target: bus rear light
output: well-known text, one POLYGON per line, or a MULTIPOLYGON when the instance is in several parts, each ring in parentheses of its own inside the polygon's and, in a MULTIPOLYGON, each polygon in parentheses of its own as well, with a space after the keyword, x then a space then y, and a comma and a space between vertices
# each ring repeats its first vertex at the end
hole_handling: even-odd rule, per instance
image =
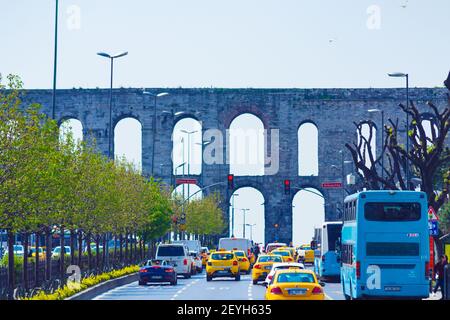
POLYGON ((361 274, 360 263, 358 260, 356 263, 356 275, 357 279, 360 279, 361 274))

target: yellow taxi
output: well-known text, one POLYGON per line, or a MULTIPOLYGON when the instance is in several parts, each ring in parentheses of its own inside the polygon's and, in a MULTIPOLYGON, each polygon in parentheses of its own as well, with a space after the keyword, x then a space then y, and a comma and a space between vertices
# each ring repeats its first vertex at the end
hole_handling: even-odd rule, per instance
POLYGON ((291 254, 290 250, 282 249, 277 249, 272 251, 272 254, 277 255, 278 255, 282 256, 283 262, 294 262, 294 259, 291 254))
POLYGON ((259 255, 257 260, 254 265, 252 271, 252 280, 254 285, 255 285, 260 281, 264 281, 271 270, 274 263, 279 263, 283 262, 282 256, 271 254, 267 255, 259 255))
POLYGON ((211 281, 213 278, 220 277, 230 277, 235 278, 236 281, 240 281, 240 271, 238 258, 233 251, 220 250, 213 253, 211 253, 206 266, 206 277, 207 281, 211 281))
POLYGON ((297 253, 295 248, 293 247, 289 247, 285 246, 287 247, 280 247, 279 249, 285 250, 289 250, 295 262, 297 259, 297 253))
POLYGON ((300 258, 302 258, 304 263, 314 263, 315 258, 314 254, 314 250, 312 250, 310 245, 309 244, 307 245, 301 245, 299 248, 299 254, 300 258))
POLYGON ((313 271, 304 269, 284 269, 276 272, 266 290, 265 297, 266 300, 324 300, 325 296, 323 289, 324 283, 319 283, 313 271))
MULTIPOLYGON (((39 247, 38 252, 39 259, 41 260, 45 259, 45 252, 43 248, 41 247, 39 247)), ((36 249, 35 247, 31 247, 29 248, 30 256, 32 257, 36 257, 36 249)))
POLYGON ((244 251, 240 250, 233 250, 234 253, 238 259, 240 271, 246 273, 246 274, 250 273, 250 263, 249 259, 246 255, 244 251))

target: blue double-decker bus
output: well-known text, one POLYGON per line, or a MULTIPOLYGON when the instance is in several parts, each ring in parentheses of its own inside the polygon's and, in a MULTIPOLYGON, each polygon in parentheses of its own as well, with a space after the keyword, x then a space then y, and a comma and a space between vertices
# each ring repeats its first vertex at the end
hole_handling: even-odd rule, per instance
POLYGON ((342 221, 336 221, 332 222, 325 222, 322 226, 318 231, 319 235, 318 235, 320 246, 319 251, 320 253, 315 257, 314 268, 316 275, 320 278, 324 280, 326 279, 337 278, 340 276, 340 260, 336 248, 336 244, 341 237, 342 221))
POLYGON ((426 194, 422 192, 408 191, 365 191, 346 197, 344 204, 344 218, 340 248, 341 262, 341 284, 346 299, 381 298, 420 299, 429 297, 429 286, 428 269, 430 256, 429 247, 429 238, 426 194))

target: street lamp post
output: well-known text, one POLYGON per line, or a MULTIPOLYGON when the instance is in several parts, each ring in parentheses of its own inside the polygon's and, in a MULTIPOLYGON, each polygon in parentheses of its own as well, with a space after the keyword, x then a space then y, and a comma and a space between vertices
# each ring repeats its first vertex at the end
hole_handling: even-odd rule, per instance
POLYGON ((253 227, 257 225, 255 224, 246 224, 245 226, 251 227, 250 228, 250 240, 253 240, 252 231, 253 231, 253 227))
POLYGON ((112 110, 113 88, 113 75, 114 59, 115 59, 128 55, 128 52, 125 52, 115 55, 112 56, 107 53, 102 52, 98 52, 97 55, 110 59, 110 91, 109 112, 109 133, 108 138, 109 136, 108 143, 108 156, 110 159, 114 159, 114 156, 112 154, 112 139, 113 135, 112 130, 112 110))
POLYGON ((247 211, 251 210, 249 209, 241 209, 243 213, 243 238, 245 238, 245 231, 246 219, 246 215, 247 211))
MULTIPOLYGON (((190 176, 190 166, 191 158, 190 154, 191 144, 191 135, 198 132, 198 130, 190 131, 184 130, 182 130, 180 131, 188 135, 188 158, 187 162, 188 172, 188 176, 190 176)), ((188 183, 188 195, 189 197, 190 190, 190 186, 188 183)), ((183 151, 183 157, 184 155, 184 149, 183 151)), ((184 147, 184 144, 183 145, 184 147)))
POLYGON ((152 176, 154 176, 154 164, 155 158, 156 130, 156 126, 157 102, 157 98, 163 97, 169 95, 169 93, 165 92, 160 93, 158 94, 154 94, 150 92, 148 92, 144 90, 143 93, 144 95, 148 95, 154 98, 154 109, 152 125, 153 126, 152 135, 153 135, 152 142, 152 163, 151 168, 152 176))
POLYGON ((368 112, 371 113, 375 113, 380 112, 381 114, 381 153, 382 151, 381 158, 381 177, 383 180, 384 176, 384 111, 379 109, 369 109, 368 112))
POLYGON ((201 157, 201 172, 202 186, 204 183, 204 164, 203 157, 204 147, 212 143, 212 141, 204 141, 201 143, 197 143, 195 144, 201 146, 202 150, 201 151, 202 156, 201 157))
MULTIPOLYGON (((410 107, 409 106, 409 74, 405 73, 397 72, 395 73, 389 73, 388 75, 391 77, 402 77, 406 79, 406 108, 410 107)), ((406 113, 406 153, 409 154, 409 115, 410 114, 406 113)), ((406 159, 405 174, 406 178, 406 182, 407 190, 409 190, 409 162, 407 158, 406 159)))
POLYGON ((56 119, 56 91, 57 71, 57 55, 58 41, 57 43, 58 37, 58 24, 59 4, 59 0, 56 0, 55 16, 55 20, 54 45, 54 56, 53 85, 52 106, 52 119, 56 119))
POLYGON ((237 195, 238 196, 240 195, 236 193, 233 193, 232 197, 231 195, 232 203, 232 207, 231 224, 231 237, 234 237, 234 212, 235 208, 234 199, 237 195))

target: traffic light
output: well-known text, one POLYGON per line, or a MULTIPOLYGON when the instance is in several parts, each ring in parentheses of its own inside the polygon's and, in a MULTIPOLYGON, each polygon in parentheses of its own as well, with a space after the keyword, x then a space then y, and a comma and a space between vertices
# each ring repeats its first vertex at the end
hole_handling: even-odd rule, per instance
POLYGON ((228 177, 228 188, 229 190, 233 190, 234 188, 234 176, 233 174, 229 174, 228 177))
POLYGON ((287 179, 285 180, 284 181, 284 190, 286 195, 289 195, 290 193, 290 185, 291 181, 287 179))

